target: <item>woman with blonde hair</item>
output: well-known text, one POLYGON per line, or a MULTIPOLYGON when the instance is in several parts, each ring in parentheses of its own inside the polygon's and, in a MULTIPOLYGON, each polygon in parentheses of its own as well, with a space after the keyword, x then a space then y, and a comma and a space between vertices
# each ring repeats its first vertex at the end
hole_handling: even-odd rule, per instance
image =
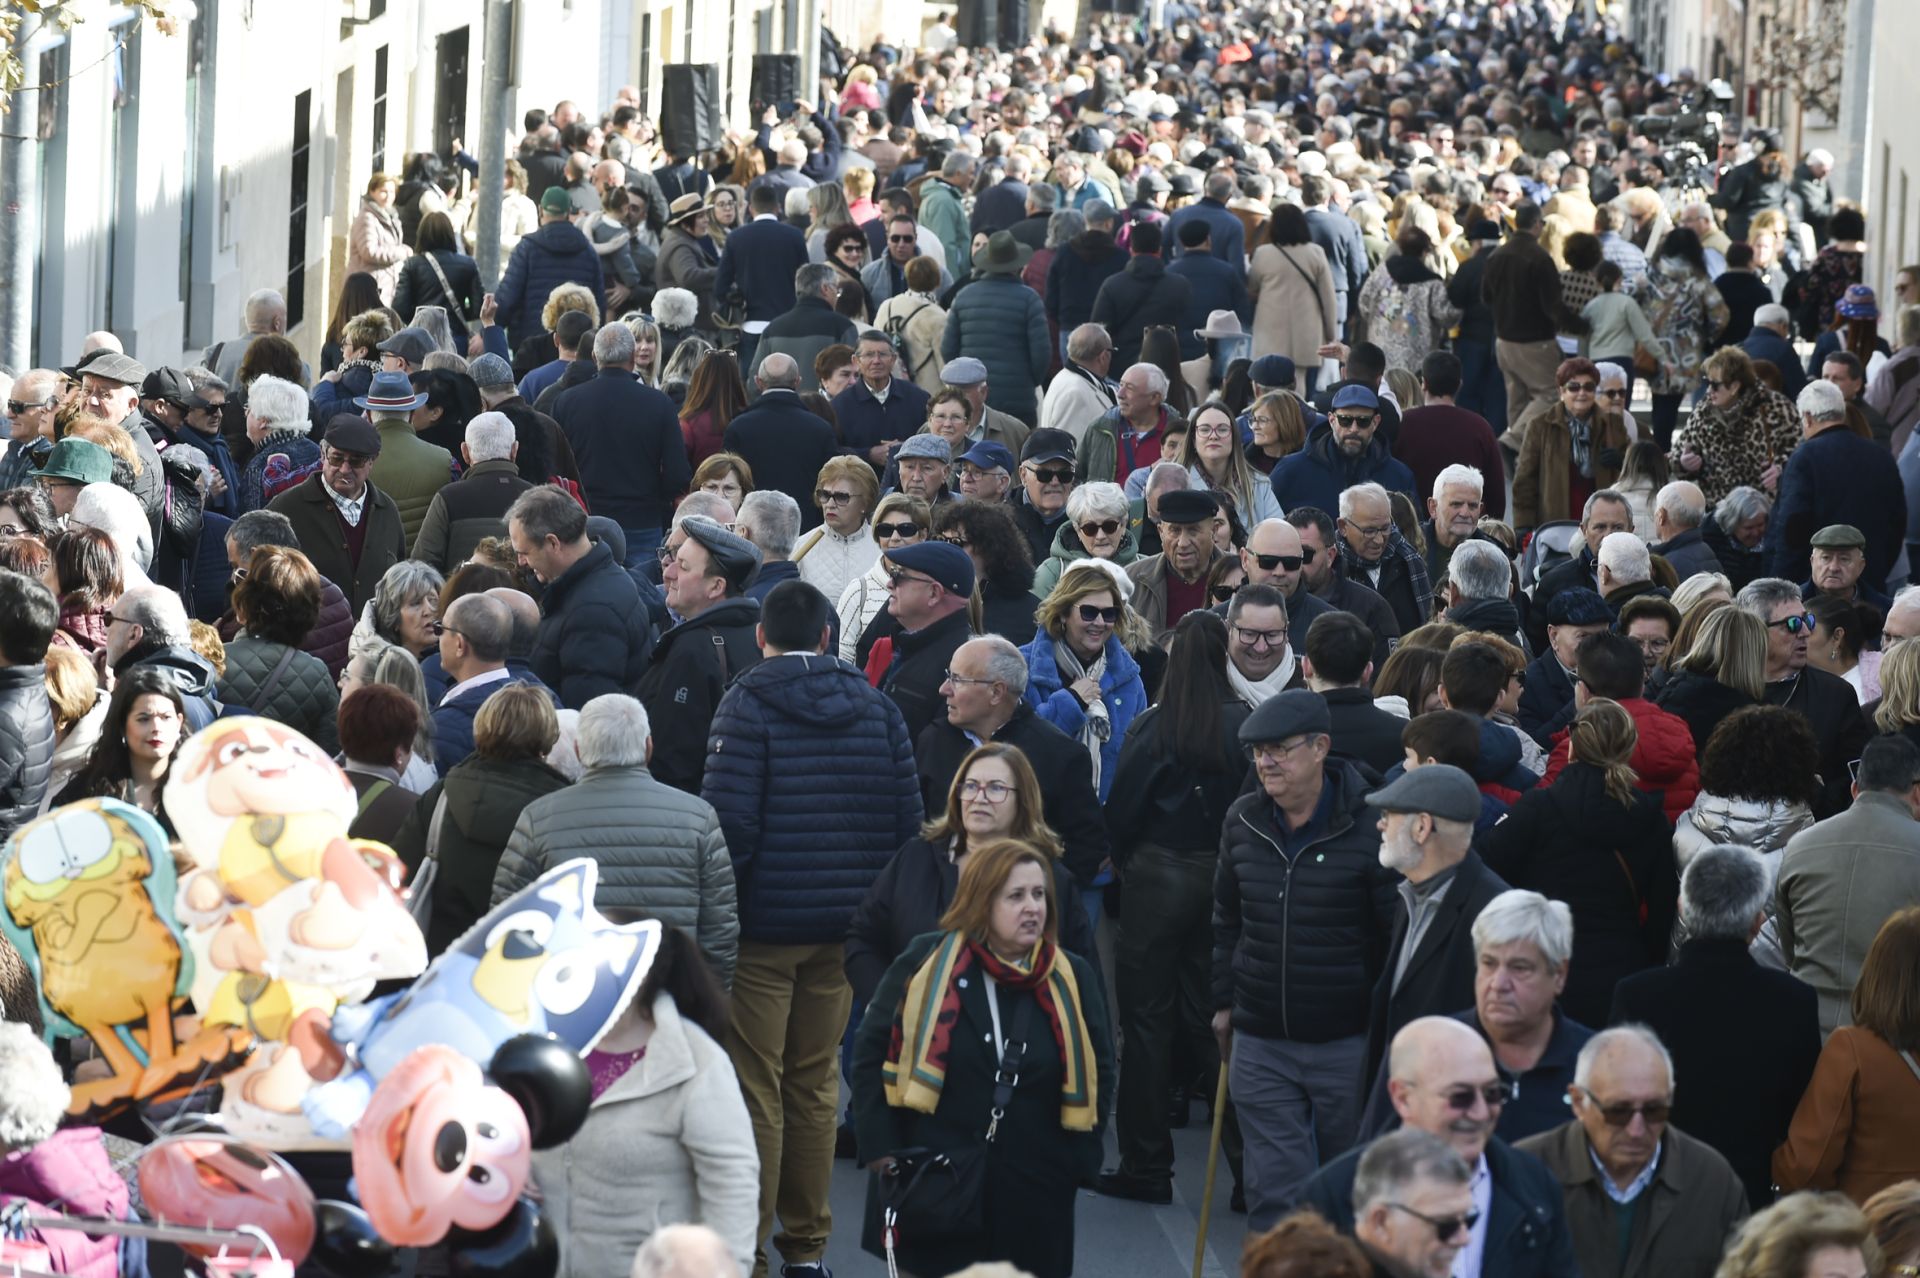
POLYGON ((1512 887, 1532 890, 1567 904, 1574 915, 1575 947, 1560 1005, 1570 1019, 1588 1025, 1606 1023, 1615 984, 1624 977, 1664 962, 1677 908, 1679 883, 1661 794, 1639 792, 1630 760, 1639 737, 1633 718, 1618 702, 1596 696, 1585 703, 1569 728, 1569 762, 1553 783, 1528 790, 1512 805, 1508 818, 1486 834, 1481 851, 1488 867, 1512 887))
POLYGON ((53 799, 86 764, 105 722, 109 698, 90 660, 75 649, 50 646, 44 661, 44 678, 54 719, 55 746, 41 811, 49 809, 53 799))
POLYGON ((817 263, 826 261, 827 236, 835 227, 853 224, 844 188, 835 181, 815 184, 806 193, 806 203, 809 215, 809 222, 806 232, 809 259, 817 263))
POLYGON ((1127 603, 1133 587, 1125 572, 1107 560, 1085 560, 1068 567, 1036 611, 1037 634, 1022 650, 1030 672, 1024 696, 1037 715, 1080 743, 1089 752, 1095 789, 1102 803, 1107 799, 1122 743, 1133 720, 1149 703, 1135 655, 1151 645, 1150 627, 1127 603))
POLYGON ((1729 604, 1710 609, 1696 622, 1692 613, 1686 616, 1671 648, 1668 676, 1653 696, 1656 705, 1687 720, 1698 755, 1705 756, 1706 744, 1721 721, 1742 709, 1764 701, 1767 642, 1766 626, 1750 614, 1729 604))
POLYGON ((802 577, 830 599, 838 599, 852 581, 875 566, 881 552, 868 519, 879 498, 879 484, 871 466, 858 457, 840 456, 828 460, 817 475, 814 498, 823 521, 802 537, 792 553, 802 577))
POLYGON ((1881 688, 1880 703, 1873 717, 1875 726, 1884 734, 1901 733, 1920 745, 1920 644, 1897 643, 1883 652, 1879 673, 1881 688))
POLYGON ((901 1269, 918 1274, 946 1274, 984 1259, 1006 1259, 1037 1278, 1067 1278, 1074 1268, 1074 1216, 1079 1187, 1098 1174, 1113 1086, 1112 1034, 1098 968, 1059 945, 1058 879, 1053 858, 1030 844, 1000 838, 972 848, 938 932, 918 939, 885 971, 856 1035, 851 1079, 859 1160, 873 1172, 863 1248, 878 1256, 894 1255, 901 1269), (931 1149, 984 1167, 982 1228, 950 1240, 921 1241, 909 1220, 882 1238, 878 1202, 882 1181, 896 1173, 911 1174, 911 1151, 931 1149), (990 1125, 978 1120, 994 1108, 1002 1115, 990 1125), (941 1022, 953 1026, 952 1033, 933 1033, 941 1022), (996 1104, 996 1077, 1007 1094, 996 1104))
POLYGON ((1863 1209, 1882 1252, 1895 1273, 1920 1272, 1920 1180, 1909 1179, 1887 1187, 1866 1200, 1863 1209))
POLYGON ((1841 1195, 1830 1193, 1794 1193, 1755 1213, 1738 1228, 1713 1278, 1856 1278, 1861 1275, 1874 1278, 1883 1273, 1881 1252, 1863 1212, 1841 1195))

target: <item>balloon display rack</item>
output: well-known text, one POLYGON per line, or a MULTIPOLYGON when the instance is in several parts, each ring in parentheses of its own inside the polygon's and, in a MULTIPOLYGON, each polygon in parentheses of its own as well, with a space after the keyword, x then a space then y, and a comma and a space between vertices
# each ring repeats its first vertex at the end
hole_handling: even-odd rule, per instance
MULTIPOLYGON (((247 1225, 232 1230, 121 1219, 101 1216, 51 1213, 17 1204, 0 1216, 9 1233, 24 1230, 80 1232, 94 1237, 109 1236, 139 1238, 184 1246, 221 1247, 222 1254, 198 1261, 212 1278, 292 1278, 294 1265, 282 1258, 271 1237, 257 1226, 247 1225)), ((67 1278, 60 1274, 34 1266, 51 1261, 46 1247, 28 1241, 0 1240, 0 1278, 67 1278)))

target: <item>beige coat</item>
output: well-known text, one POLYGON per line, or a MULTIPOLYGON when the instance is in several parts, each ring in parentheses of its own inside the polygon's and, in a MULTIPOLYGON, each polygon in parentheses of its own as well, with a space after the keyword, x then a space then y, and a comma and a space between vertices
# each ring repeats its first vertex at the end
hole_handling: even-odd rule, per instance
POLYGON ((374 275, 383 303, 391 304, 402 265, 412 253, 403 241, 401 227, 397 214, 390 208, 382 207, 370 198, 363 198, 360 213, 352 220, 346 273, 365 272, 374 275))
POLYGON ((941 344, 947 324, 947 312, 930 296, 910 292, 888 298, 874 315, 873 327, 883 332, 890 332, 888 325, 896 316, 903 318, 900 366, 896 371, 933 396, 944 390, 940 374, 945 362, 941 355, 941 344))
POLYGON ((1269 354, 1288 355, 1301 370, 1316 369, 1320 366, 1319 346, 1337 340, 1339 322, 1332 276, 1321 247, 1311 244, 1281 248, 1267 243, 1254 251, 1247 285, 1254 302, 1252 355, 1256 358, 1269 354))

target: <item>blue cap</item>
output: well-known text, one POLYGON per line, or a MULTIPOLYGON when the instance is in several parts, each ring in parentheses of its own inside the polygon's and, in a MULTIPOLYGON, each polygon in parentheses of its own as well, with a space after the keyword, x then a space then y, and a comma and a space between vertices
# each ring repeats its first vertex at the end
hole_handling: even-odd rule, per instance
POLYGON ((965 550, 945 541, 932 541, 883 551, 885 557, 903 569, 921 574, 935 581, 950 593, 964 598, 971 595, 975 581, 975 570, 972 558, 965 550))
POLYGON ((1365 387, 1355 384, 1350 384, 1340 389, 1333 398, 1331 407, 1336 410, 1349 407, 1359 407, 1378 411, 1379 403, 1377 396, 1365 387))
POLYGON ((1546 622, 1551 625, 1582 625, 1611 624, 1614 619, 1602 597, 1594 590, 1583 587, 1574 587, 1560 591, 1547 602, 1545 610, 1546 622))
POLYGON ((970 463, 984 470, 1002 469, 1011 475, 1017 466, 1011 452, 1004 445, 991 441, 981 441, 974 444, 960 457, 960 461, 970 463))
POLYGON ((1249 368, 1249 377, 1256 385, 1270 387, 1292 387, 1295 382, 1297 371, 1295 362, 1290 358, 1282 355, 1268 355, 1255 360, 1249 368))

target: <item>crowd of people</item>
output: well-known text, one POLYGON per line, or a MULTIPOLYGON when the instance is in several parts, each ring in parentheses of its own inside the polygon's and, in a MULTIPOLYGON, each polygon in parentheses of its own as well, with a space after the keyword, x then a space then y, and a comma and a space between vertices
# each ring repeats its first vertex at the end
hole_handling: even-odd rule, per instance
POLYGON ((111 795, 168 821, 164 780, 182 739, 224 715, 271 717, 338 757, 361 797, 354 833, 436 865, 429 950, 440 953, 500 901, 570 857, 598 861, 601 910, 669 925, 654 972, 595 1054, 591 1117, 534 1166, 570 1274, 826 1277, 835 1158, 871 1172, 861 1246, 919 1278, 1002 1262, 1036 1278, 1071 1274, 1080 1193, 1169 1204, 1177 1130, 1200 1102, 1221 1132, 1250 1275, 1876 1277, 1920 1265, 1920 649, 1920 267, 1905 267, 1886 323, 1866 271, 1866 215, 1827 187, 1833 159, 1728 122, 1690 151, 1705 88, 1549 0, 1449 6, 1168 7, 1167 30, 1102 12, 1087 31, 973 49, 942 15, 917 48, 824 46, 821 83, 699 154, 666 143, 628 89, 602 114, 529 110, 497 194, 462 149, 370 177, 317 363, 304 361, 273 289, 247 299, 243 331, 184 368, 149 366, 102 330, 64 365, 12 376, 0 476, 0 837, 62 802, 111 795), (500 200, 505 273, 487 289, 471 255, 480 204, 500 200))

